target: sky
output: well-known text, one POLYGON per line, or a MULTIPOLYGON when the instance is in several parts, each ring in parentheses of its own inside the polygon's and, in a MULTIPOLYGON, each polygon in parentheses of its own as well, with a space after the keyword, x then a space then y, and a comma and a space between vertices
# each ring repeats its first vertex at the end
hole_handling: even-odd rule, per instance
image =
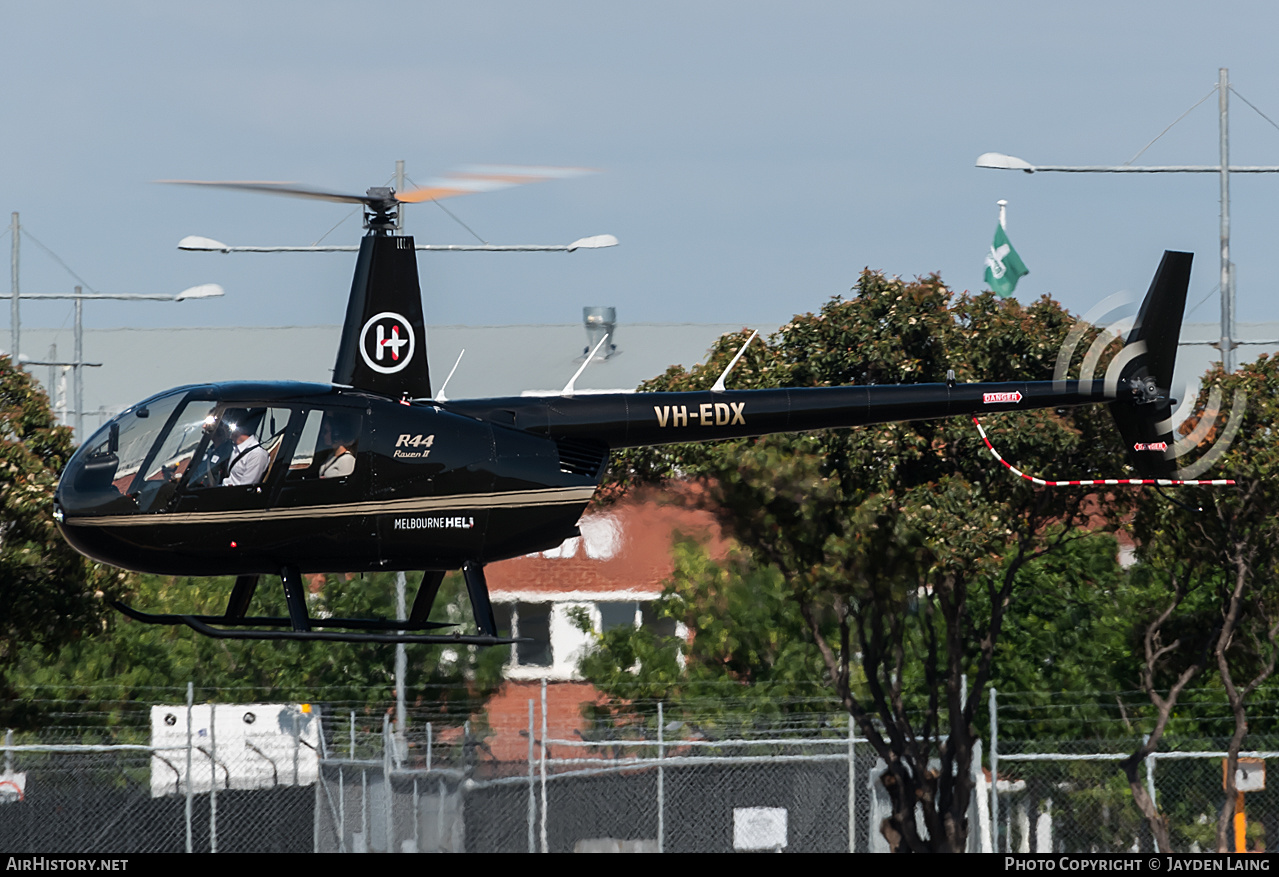
MULTIPOLYGON (((1279 120, 1279 73, 1272 42, 1279 11, 1268 3, 1154 3, 894 2, 537 2, 205 2, 23 3, 0 0, 0 211, 21 213, 21 291, 166 292, 210 281, 226 288, 224 299, 171 303, 90 303, 86 326, 276 326, 337 324, 343 317, 353 261, 351 254, 191 254, 176 250, 178 239, 192 233, 242 245, 292 244, 357 243, 361 226, 346 205, 155 184, 162 179, 294 181, 352 193, 390 182, 398 158, 416 183, 472 162, 587 167, 600 173, 444 201, 462 224, 431 203, 409 208, 406 227, 422 243, 495 243, 564 243, 591 234, 614 233, 620 247, 572 254, 421 254, 419 264, 429 325, 577 323, 585 305, 614 305, 620 322, 717 322, 771 328, 850 290, 865 267, 911 278, 936 272, 955 290, 979 290, 1001 198, 1009 200, 1008 235, 1031 271, 1016 292, 1025 302, 1048 293, 1079 314, 1118 289, 1143 293, 1164 248, 1195 251, 1189 321, 1217 320, 1219 180, 1214 176, 1033 174, 977 169, 977 155, 998 150, 1041 164, 1121 164, 1158 137, 1137 164, 1216 164, 1218 136, 1215 94, 1158 136, 1213 89, 1223 66, 1237 94, 1279 120)), ((1239 322, 1277 320, 1271 286, 1279 256, 1269 237, 1279 219, 1279 178, 1237 174, 1231 188, 1239 322)), ((1279 165, 1279 128, 1231 95, 1231 163, 1279 165)), ((70 305, 23 303, 24 324, 70 327, 70 305)))

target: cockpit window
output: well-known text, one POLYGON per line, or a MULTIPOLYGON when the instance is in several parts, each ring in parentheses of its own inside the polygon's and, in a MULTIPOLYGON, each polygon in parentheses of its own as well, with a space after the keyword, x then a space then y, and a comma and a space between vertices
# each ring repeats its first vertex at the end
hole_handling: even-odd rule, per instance
POLYGON ((284 441, 292 410, 285 408, 231 406, 216 412, 207 411, 201 423, 201 430, 209 439, 196 453, 197 459, 191 467, 186 483, 188 488, 230 487, 259 484, 267 480, 284 441))
POLYGON ((191 401, 186 404, 161 442, 148 466, 144 481, 161 479, 172 480, 182 477, 194 457, 197 446, 204 435, 204 428, 210 405, 208 401, 191 401))
POLYGON ((312 410, 306 412, 307 416, 286 476, 289 481, 344 478, 355 472, 363 418, 356 412, 344 410, 312 410))
POLYGON ((112 483, 120 493, 128 492, 136 476, 143 465, 158 435, 162 431, 181 399, 181 394, 150 401, 117 418, 118 436, 116 441, 118 462, 112 483))
MULTIPOLYGON (((125 495, 137 496, 147 481, 138 477, 145 466, 150 473, 154 468, 147 463, 153 456, 153 450, 185 394, 180 392, 150 400, 125 412, 99 430, 73 458, 62 480, 58 499, 67 513, 94 514, 116 507, 125 495)), ((147 491, 149 500, 159 494, 158 486, 147 491)))

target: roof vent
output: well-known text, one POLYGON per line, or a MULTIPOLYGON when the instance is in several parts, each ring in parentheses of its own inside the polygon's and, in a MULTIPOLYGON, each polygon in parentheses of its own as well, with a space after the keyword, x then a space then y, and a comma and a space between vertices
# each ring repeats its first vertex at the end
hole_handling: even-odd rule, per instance
POLYGON ((616 309, 612 307, 583 307, 583 319, 587 337, 587 344, 583 351, 583 358, 590 355, 605 335, 609 336, 608 340, 595 357, 595 361, 606 361, 619 353, 616 342, 616 309))

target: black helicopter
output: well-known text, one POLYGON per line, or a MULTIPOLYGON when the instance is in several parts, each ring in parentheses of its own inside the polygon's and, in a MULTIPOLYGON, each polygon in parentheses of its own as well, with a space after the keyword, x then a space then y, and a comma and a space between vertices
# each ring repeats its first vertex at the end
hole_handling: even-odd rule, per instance
POLYGON ((499 636, 484 577, 484 564, 555 547, 572 535, 603 474, 611 451, 621 448, 1093 403, 1109 403, 1137 470, 1145 477, 1168 478, 1175 467, 1170 453, 1149 453, 1172 447, 1170 387, 1192 256, 1166 251, 1128 339, 1117 376, 1108 380, 855 386, 732 391, 717 387, 708 391, 452 400, 432 395, 414 240, 396 232, 399 204, 434 196, 371 188, 366 195, 342 195, 282 185, 249 183, 227 186, 365 204, 366 229, 358 254, 332 385, 285 382, 213 383, 180 387, 145 400, 112 419, 78 449, 60 479, 54 513, 67 542, 92 559, 131 570, 158 574, 238 577, 223 616, 147 614, 116 602, 115 607, 143 623, 185 624, 203 634, 222 638, 493 644, 515 642, 499 636), (422 570, 422 582, 407 620, 310 617, 302 573, 422 570), (427 619, 446 571, 463 572, 479 635, 424 633, 445 626, 427 619), (280 576, 289 617, 250 617, 250 600, 262 575, 280 576))

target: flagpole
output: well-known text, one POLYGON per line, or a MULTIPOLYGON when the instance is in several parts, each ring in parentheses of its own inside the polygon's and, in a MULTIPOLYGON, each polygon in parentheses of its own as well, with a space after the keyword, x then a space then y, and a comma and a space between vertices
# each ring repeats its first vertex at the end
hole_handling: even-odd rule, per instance
POLYGON ((1008 202, 1002 199, 996 202, 999 208, 999 225, 1006 231, 1006 207, 1008 202))

